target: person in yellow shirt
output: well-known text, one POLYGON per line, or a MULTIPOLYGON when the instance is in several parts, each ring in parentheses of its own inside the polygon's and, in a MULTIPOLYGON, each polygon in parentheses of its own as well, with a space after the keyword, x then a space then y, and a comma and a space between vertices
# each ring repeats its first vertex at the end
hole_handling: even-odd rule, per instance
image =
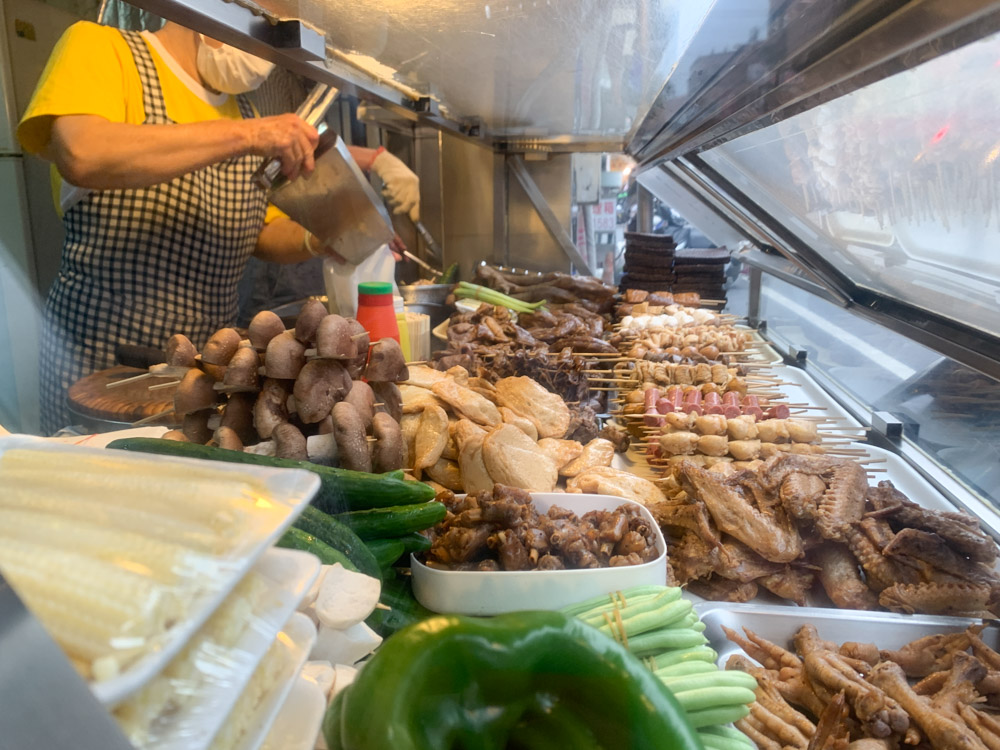
MULTIPOLYGON (((272 65, 171 22, 156 32, 127 32, 82 21, 69 28, 56 46, 16 133, 24 149, 52 162, 63 179, 60 200, 66 232, 60 269, 46 302, 41 353, 42 430, 49 434, 70 423, 65 393, 82 375, 114 365, 115 348, 121 343, 162 348, 168 336, 183 332, 200 348, 215 329, 233 324, 237 310, 237 283, 249 256, 284 263, 299 262, 326 251, 305 229, 267 205, 265 194, 251 185, 251 176, 264 157, 278 156, 289 179, 312 172, 317 132, 294 114, 258 118, 243 95, 264 81, 272 65)), ((351 148, 359 167, 379 173, 399 211, 416 211, 417 177, 388 152, 351 148)))

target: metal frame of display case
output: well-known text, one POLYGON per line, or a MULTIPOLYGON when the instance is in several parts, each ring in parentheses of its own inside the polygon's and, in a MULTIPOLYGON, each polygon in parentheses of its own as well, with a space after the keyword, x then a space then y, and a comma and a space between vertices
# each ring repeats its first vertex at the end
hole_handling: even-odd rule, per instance
MULTIPOLYGON (((773 3, 766 39, 748 41, 730 54, 714 55, 702 83, 681 98, 665 84, 647 112, 622 141, 595 136, 526 138, 487 132, 477 113, 442 112, 431 98, 416 98, 341 61, 326 45, 322 32, 296 20, 274 18, 251 0, 134 0, 136 5, 250 51, 315 80, 331 83, 412 122, 431 125, 495 151, 498 164, 517 152, 627 150, 640 161, 639 182, 646 190, 661 177, 669 179, 759 246, 776 254, 751 252, 746 256, 756 274, 771 273, 990 376, 1000 380, 1000 337, 859 286, 795 234, 782 221, 706 163, 701 153, 853 92, 862 87, 914 67, 1000 30, 1000 0, 789 0, 773 3)), ((509 204, 504 190, 495 190, 494 234, 507 242, 509 204)), ((688 46, 685 59, 712 51, 711 29, 704 25, 688 46)), ((746 0, 717 0, 710 13, 735 16, 746 0)), ((512 169, 494 169, 495 188, 510 184, 512 169)), ((759 300, 751 298, 751 317, 759 307, 759 300)), ((513 175, 519 182, 523 176, 514 164, 513 175)))

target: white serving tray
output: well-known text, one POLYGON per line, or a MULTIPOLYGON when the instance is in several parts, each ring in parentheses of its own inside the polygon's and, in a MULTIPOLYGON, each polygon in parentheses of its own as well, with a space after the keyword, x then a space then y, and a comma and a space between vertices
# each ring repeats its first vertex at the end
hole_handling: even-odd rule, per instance
POLYGON ((315 682, 299 674, 294 682, 290 691, 261 747, 262 750, 313 750, 317 739, 326 708, 327 702, 322 690, 315 682))
POLYGON ((256 750, 262 746, 279 712, 286 701, 314 645, 317 634, 316 627, 306 615, 295 612, 277 637, 285 650, 285 668, 270 690, 263 699, 257 711, 257 720, 247 730, 237 746, 237 750, 256 750))
POLYGON ((538 512, 544 515, 553 504, 565 507, 580 516, 592 510, 612 510, 627 502, 636 505, 655 531, 659 556, 653 561, 639 565, 608 568, 544 571, 448 571, 429 568, 411 554, 412 581, 414 596, 422 605, 435 612, 483 616, 522 610, 555 610, 583 600, 640 585, 664 585, 666 581, 666 544, 658 525, 646 507, 627 499, 602 495, 564 493, 531 493, 538 512))
POLYGON ((232 710, 233 706, 276 637, 298 606, 319 574, 320 560, 308 552, 273 547, 264 554, 253 570, 268 580, 269 590, 264 594, 265 608, 253 614, 251 625, 230 652, 205 664, 204 679, 197 687, 198 695, 186 708, 170 717, 169 725, 160 730, 156 750, 199 750, 208 746, 232 710))
POLYGON ((773 367, 769 373, 789 384, 777 386, 776 390, 786 395, 787 399, 778 399, 777 403, 805 403, 811 406, 824 407, 824 411, 810 410, 802 415, 793 414, 793 416, 827 417, 836 418, 853 427, 863 427, 850 413, 839 404, 807 373, 801 368, 780 364, 773 367))
MULTIPOLYGON (((750 603, 744 604, 732 604, 721 602, 700 602, 694 607, 706 628, 704 634, 710 644, 719 654, 717 662, 722 668, 732 654, 744 654, 740 647, 728 640, 721 628, 723 625, 741 633, 744 627, 786 649, 793 650, 792 638, 803 624, 813 624, 821 638, 840 644, 850 641, 875 644, 879 649, 895 650, 914 640, 929 635, 963 631, 970 625, 981 621, 973 619, 916 614, 904 615, 884 612, 844 610, 811 607, 795 608, 750 603)), ((981 636, 994 648, 1000 646, 1000 631, 988 627, 981 636)))
MULTIPOLYGON (((152 649, 132 663, 119 675, 107 681, 90 683, 91 691, 104 706, 112 707, 135 692, 161 671, 205 622, 266 550, 274 544, 308 504, 319 488, 319 476, 305 470, 283 469, 164 456, 116 451, 123 461, 132 457, 151 458, 176 466, 180 473, 187 467, 210 468, 218 471, 220 477, 248 477, 260 482, 266 487, 275 506, 286 511, 280 522, 243 549, 241 555, 220 559, 219 574, 225 576, 218 587, 207 589, 192 602, 190 616, 172 627, 152 649)), ((37 437, 15 435, 0 438, 0 455, 11 449, 26 448, 50 452, 56 466, 60 455, 90 455, 98 458, 108 455, 104 449, 61 444, 37 437)))

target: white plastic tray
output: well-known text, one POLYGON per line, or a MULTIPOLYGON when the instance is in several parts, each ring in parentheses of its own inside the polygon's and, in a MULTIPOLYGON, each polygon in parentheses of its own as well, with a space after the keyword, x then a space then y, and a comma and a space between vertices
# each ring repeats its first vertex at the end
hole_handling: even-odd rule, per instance
POLYGON ((262 745, 262 750, 313 750, 317 739, 326 708, 327 701, 320 687, 313 681, 300 674, 294 682, 290 691, 262 745))
POLYGON ((277 638, 287 650, 285 657, 285 668, 257 709, 257 721, 250 726, 237 746, 238 750, 256 750, 262 746, 278 714, 289 695, 315 642, 317 633, 315 626, 306 615, 296 612, 288 621, 277 638))
POLYGON ((579 516, 593 510, 612 510, 626 503, 635 503, 656 533, 659 556, 653 561, 639 565, 608 568, 544 571, 448 571, 429 568, 411 555, 412 580, 414 596, 422 605, 435 612, 472 615, 491 615, 520 610, 553 610, 609 592, 640 585, 663 585, 666 580, 666 544, 658 525, 645 507, 633 501, 617 497, 589 494, 531 493, 538 513, 546 513, 551 505, 557 505, 571 510, 579 516))
POLYGON ((266 607, 263 611, 255 612, 250 626, 230 653, 206 666, 205 678, 198 688, 198 696, 183 710, 170 717, 169 728, 161 729, 157 750, 197 750, 208 746, 220 728, 266 652, 314 582, 320 570, 320 560, 313 555, 302 551, 273 548, 266 552, 254 568, 270 585, 264 599, 266 607))
MULTIPOLYGON (((240 554, 229 559, 220 558, 219 574, 223 576, 218 586, 205 589, 192 604, 190 616, 172 627, 154 648, 131 664, 119 675, 109 680, 90 684, 91 690, 102 704, 111 707, 135 692, 161 671, 211 615, 262 554, 282 535, 309 502, 319 488, 319 478, 311 472, 295 469, 282 469, 163 456, 155 456, 118 451, 118 455, 123 461, 133 458, 154 459, 176 466, 180 474, 186 467, 211 468, 222 478, 250 477, 264 484, 275 506, 286 511, 282 519, 240 554)), ((61 444, 35 437, 17 435, 0 438, 0 455, 11 449, 28 448, 52 453, 54 465, 58 464, 58 456, 68 454, 102 457, 108 455, 104 449, 61 444)))
MULTIPOLYGON (((733 653, 744 653, 740 647, 728 640, 721 629, 723 625, 741 633, 743 626, 784 648, 792 650, 792 638, 803 624, 813 624, 821 638, 840 644, 849 641, 874 644, 880 649, 895 650, 914 640, 929 635, 962 631, 979 620, 918 614, 904 615, 890 613, 819 608, 794 608, 750 603, 734 604, 714 602, 702 602, 694 606, 706 628, 704 634, 718 654, 718 664, 722 668, 733 653)), ((981 634, 988 644, 996 648, 1000 630, 988 628, 981 634)))
POLYGON ((862 427, 861 423, 856 420, 850 413, 841 406, 808 374, 800 368, 784 365, 775 365, 769 373, 789 384, 777 386, 776 390, 786 395, 787 399, 779 399, 777 403, 804 403, 811 406, 824 407, 824 411, 814 410, 809 411, 803 416, 822 416, 841 419, 845 423, 855 427, 862 427))

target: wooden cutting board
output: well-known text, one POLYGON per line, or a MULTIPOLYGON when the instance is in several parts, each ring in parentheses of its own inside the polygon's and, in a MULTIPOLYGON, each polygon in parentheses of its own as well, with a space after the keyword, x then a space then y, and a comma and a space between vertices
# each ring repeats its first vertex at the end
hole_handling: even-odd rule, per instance
POLYGON ((76 412, 98 419, 127 423, 131 423, 155 414, 168 411, 163 420, 158 420, 156 424, 179 424, 172 411, 175 386, 150 391, 149 386, 179 380, 174 377, 149 377, 115 388, 108 388, 107 384, 147 372, 141 369, 124 366, 116 366, 87 375, 71 386, 68 392, 68 398, 71 408, 76 412))

